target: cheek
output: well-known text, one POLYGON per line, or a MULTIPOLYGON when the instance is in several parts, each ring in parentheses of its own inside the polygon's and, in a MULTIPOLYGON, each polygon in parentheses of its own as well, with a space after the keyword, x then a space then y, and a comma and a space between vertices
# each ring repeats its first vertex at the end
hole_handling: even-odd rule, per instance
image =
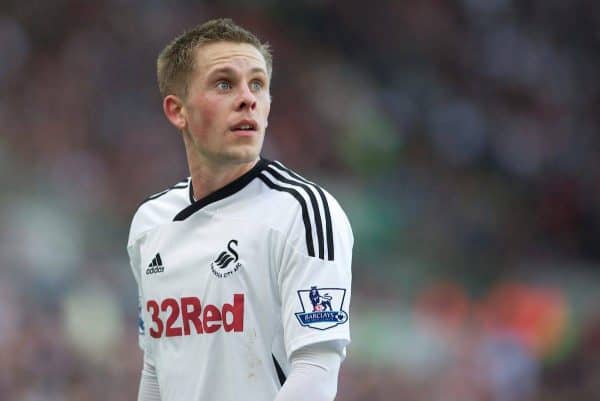
POLYGON ((219 112, 220 107, 218 103, 206 97, 198 100, 194 105, 192 110, 193 110, 191 121, 193 128, 200 129, 204 129, 209 128, 213 126, 218 122, 219 112))

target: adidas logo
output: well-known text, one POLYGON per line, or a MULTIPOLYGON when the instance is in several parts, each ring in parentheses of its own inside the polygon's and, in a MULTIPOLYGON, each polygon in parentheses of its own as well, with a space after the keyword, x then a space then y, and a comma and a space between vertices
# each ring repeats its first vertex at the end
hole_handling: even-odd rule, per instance
POLYGON ((157 253, 155 257, 154 257, 146 270, 146 275, 148 275, 156 273, 160 273, 164 272, 164 266, 161 257, 159 253, 157 253))

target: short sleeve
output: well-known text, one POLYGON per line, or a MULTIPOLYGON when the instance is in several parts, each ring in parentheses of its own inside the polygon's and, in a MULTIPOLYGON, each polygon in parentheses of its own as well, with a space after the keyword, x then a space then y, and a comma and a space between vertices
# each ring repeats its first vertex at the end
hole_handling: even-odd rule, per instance
POLYGON ((327 250, 322 257, 318 254, 310 255, 307 251, 301 235, 289 236, 300 239, 284 241, 278 277, 278 283, 281 300, 285 347, 288 359, 295 350, 307 345, 327 341, 338 340, 345 346, 350 342, 349 317, 349 310, 351 295, 351 271, 353 236, 347 217, 333 197, 327 194, 331 215, 331 233, 332 237, 327 250))

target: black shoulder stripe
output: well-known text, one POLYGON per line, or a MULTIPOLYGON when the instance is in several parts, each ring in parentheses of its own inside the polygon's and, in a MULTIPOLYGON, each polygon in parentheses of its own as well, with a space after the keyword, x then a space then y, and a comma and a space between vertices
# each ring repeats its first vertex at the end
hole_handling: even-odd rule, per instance
POLYGON ((331 215, 330 210, 326 196, 322 189, 317 185, 305 179, 287 168, 280 163, 276 161, 272 163, 272 165, 287 173, 292 177, 304 183, 313 187, 318 192, 324 208, 325 216, 325 222, 327 239, 328 259, 330 261, 334 260, 334 252, 333 231, 331 215))
POLYGON ((322 223, 320 210, 318 206, 317 200, 314 194, 308 186, 303 183, 293 180, 287 178, 283 176, 270 166, 265 169, 267 171, 275 178, 279 181, 293 186, 300 187, 307 193, 310 199, 312 206, 314 214, 314 219, 316 226, 316 230, 319 247, 319 258, 324 259, 324 239, 322 223))
POLYGON ((172 190, 175 189, 188 188, 187 179, 184 180, 167 189, 150 196, 143 200, 138 206, 138 208, 142 205, 147 202, 158 198, 166 194, 172 190))
POLYGON ((305 228, 305 233, 308 255, 314 257, 315 255, 312 234, 312 230, 308 213, 307 206, 305 200, 296 189, 284 187, 278 185, 273 182, 263 173, 257 175, 266 185, 272 189, 279 191, 288 193, 294 197, 300 204, 302 212, 302 216, 305 228))
POLYGON ((278 378, 281 385, 283 386, 286 380, 286 377, 280 365, 274 355, 272 355, 273 360, 278 378))

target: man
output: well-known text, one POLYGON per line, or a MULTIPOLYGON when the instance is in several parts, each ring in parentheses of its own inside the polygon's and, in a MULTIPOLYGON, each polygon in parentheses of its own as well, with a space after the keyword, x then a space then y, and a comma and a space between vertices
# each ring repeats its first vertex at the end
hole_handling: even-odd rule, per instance
POLYGON ((273 61, 268 47, 249 32, 226 19, 210 21, 179 36, 162 51, 158 59, 158 79, 166 118, 182 133, 191 177, 143 201, 133 218, 128 245, 131 266, 138 286, 140 302, 140 346, 145 352, 138 401, 250 401, 333 400, 336 394, 339 368, 349 341, 348 309, 350 300, 352 231, 342 209, 330 194, 280 164, 260 157, 270 106, 270 82, 273 61), (313 305, 310 291, 328 294, 324 305, 313 305))

